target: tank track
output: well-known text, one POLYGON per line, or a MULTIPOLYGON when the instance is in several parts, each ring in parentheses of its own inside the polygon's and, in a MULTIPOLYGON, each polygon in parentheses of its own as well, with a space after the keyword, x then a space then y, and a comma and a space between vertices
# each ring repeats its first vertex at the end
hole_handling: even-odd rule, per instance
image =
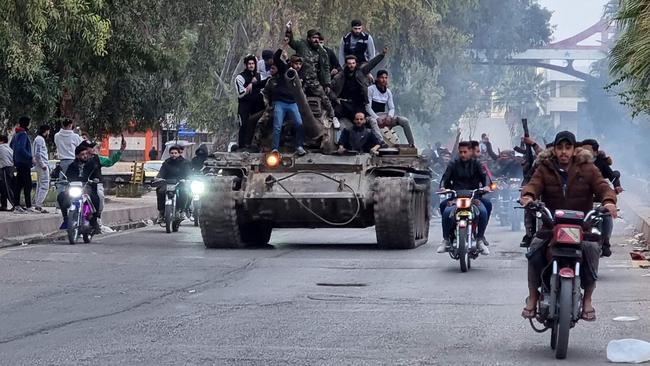
POLYGON ((429 220, 428 195, 430 189, 428 185, 418 185, 412 178, 398 177, 377 177, 375 183, 375 200, 374 211, 375 227, 378 245, 383 249, 412 249, 427 242, 428 238, 429 220))
POLYGON ((202 207, 200 211, 199 222, 204 243, 207 248, 241 248, 246 245, 241 239, 240 230, 238 220, 238 214, 235 200, 233 186, 237 177, 228 176, 220 177, 211 177, 207 183, 205 193, 202 197, 202 207))

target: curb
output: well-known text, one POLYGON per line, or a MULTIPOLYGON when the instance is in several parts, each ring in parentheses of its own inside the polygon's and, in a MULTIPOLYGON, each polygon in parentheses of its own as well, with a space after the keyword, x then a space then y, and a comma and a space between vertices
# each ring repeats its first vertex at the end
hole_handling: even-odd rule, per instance
POLYGON ((642 204, 643 201, 639 200, 635 195, 630 196, 626 191, 624 196, 620 196, 619 205, 624 211, 625 219, 637 229, 643 235, 646 240, 650 239, 650 208, 642 204))
MULTIPOLYGON (((0 232, 4 232, 3 236, 0 240, 0 248, 4 248, 26 244, 32 244, 55 240, 62 237, 65 237, 65 233, 58 229, 61 222, 60 216, 52 216, 37 220, 30 220, 15 222, 9 222, 0 224, 0 232)), ((158 214, 156 208, 152 206, 133 207, 104 211, 102 215, 102 220, 105 225, 116 231, 120 231, 147 226, 146 221, 156 218, 158 214)))

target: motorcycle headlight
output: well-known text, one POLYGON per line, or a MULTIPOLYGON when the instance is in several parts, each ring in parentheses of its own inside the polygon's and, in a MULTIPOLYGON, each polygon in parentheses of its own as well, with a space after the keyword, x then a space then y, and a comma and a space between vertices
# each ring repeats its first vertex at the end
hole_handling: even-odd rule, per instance
POLYGON ((192 194, 200 195, 204 193, 205 187, 204 183, 200 181, 192 181, 190 186, 192 194))
POLYGON ((70 187, 68 193, 71 198, 78 198, 82 196, 83 191, 81 187, 70 187))

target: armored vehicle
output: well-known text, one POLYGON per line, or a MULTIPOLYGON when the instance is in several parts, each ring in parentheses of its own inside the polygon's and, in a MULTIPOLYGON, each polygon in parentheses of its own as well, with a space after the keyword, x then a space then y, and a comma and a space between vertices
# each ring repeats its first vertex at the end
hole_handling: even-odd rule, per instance
POLYGON ((363 154, 341 155, 313 152, 301 157, 290 154, 281 155, 272 153, 220 152, 214 153, 206 160, 204 170, 206 175, 199 222, 204 243, 207 248, 240 248, 268 244, 273 228, 364 228, 374 226, 379 247, 385 249, 412 249, 427 242, 430 217, 430 177, 426 159, 417 155, 416 149, 398 145, 393 148, 379 150, 379 155, 363 154))

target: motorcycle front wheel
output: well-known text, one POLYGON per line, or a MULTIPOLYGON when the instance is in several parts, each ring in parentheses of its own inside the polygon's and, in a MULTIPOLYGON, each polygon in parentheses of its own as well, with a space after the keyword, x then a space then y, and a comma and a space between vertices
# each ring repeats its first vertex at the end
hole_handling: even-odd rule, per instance
POLYGON ((68 224, 67 233, 69 244, 75 245, 79 235, 78 214, 78 209, 68 213, 68 224))
POLYGON ((172 228, 174 217, 174 209, 173 205, 166 205, 165 207, 165 211, 164 215, 165 223, 166 233, 170 233, 172 232, 172 228))
POLYGON ((466 226, 465 228, 461 228, 457 231, 459 232, 457 240, 458 240, 458 252, 461 272, 467 272, 471 267, 471 262, 470 264, 471 259, 469 255, 467 245, 468 247, 467 237, 468 239, 468 229, 466 226))
POLYGON ((557 338, 555 352, 555 357, 558 359, 562 359, 566 358, 568 348, 570 328, 571 327, 573 303, 573 278, 561 278, 560 284, 559 305, 559 310, 556 314, 560 314, 555 321, 554 327, 557 327, 557 338))

